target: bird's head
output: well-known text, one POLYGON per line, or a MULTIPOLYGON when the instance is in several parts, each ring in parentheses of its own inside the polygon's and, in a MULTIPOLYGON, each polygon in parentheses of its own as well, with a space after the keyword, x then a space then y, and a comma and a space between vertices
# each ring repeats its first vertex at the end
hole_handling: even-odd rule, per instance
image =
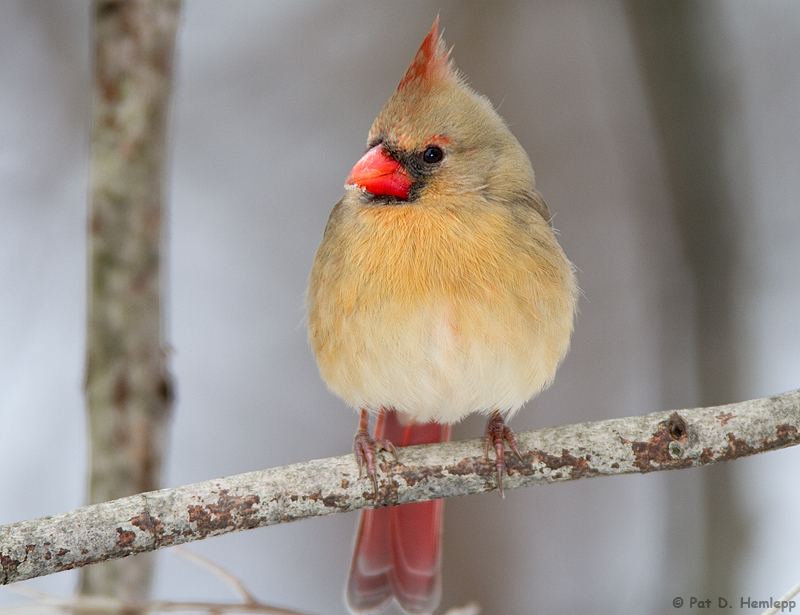
POLYGON ((533 189, 533 172, 526 154, 487 99, 472 90, 453 66, 443 40, 438 34, 438 16, 431 30, 421 45, 398 87, 380 112, 369 133, 368 150, 352 170, 347 180, 347 188, 360 190, 366 199, 380 203, 401 204, 480 192, 487 198, 500 200, 521 198, 533 189))

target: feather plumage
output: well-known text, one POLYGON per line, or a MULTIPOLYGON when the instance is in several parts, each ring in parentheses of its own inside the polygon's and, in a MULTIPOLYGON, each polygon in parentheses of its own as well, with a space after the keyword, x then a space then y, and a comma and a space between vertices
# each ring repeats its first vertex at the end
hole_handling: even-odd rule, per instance
MULTIPOLYGON (((425 433, 434 420, 441 440, 449 433, 449 425, 472 412, 512 414, 550 383, 570 344, 577 291, 572 268, 556 240, 547 207, 535 188, 533 171, 525 152, 486 98, 473 91, 456 71, 438 31, 438 18, 397 88, 379 114, 369 133, 368 151, 348 178, 347 193, 333 209, 312 269, 308 294, 309 338, 322 375, 331 390, 356 409, 382 412, 376 438, 396 439, 395 425, 407 425, 411 433, 425 433)), ((368 511, 363 515, 348 591, 351 608, 356 612, 375 610, 394 596, 408 613, 431 613, 438 602, 441 506, 441 502, 408 508, 368 511)))

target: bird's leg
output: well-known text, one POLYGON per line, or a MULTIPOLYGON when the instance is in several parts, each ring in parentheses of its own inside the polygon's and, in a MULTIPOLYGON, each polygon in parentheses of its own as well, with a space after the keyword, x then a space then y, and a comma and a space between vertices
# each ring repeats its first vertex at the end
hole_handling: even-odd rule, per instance
POLYGON ((395 447, 389 440, 383 439, 376 439, 369 435, 368 426, 368 411, 362 408, 360 419, 359 426, 354 438, 353 449, 359 469, 359 477, 360 479, 366 466, 366 475, 373 480, 375 498, 377 498, 378 487, 377 482, 377 471, 375 459, 375 454, 376 450, 382 450, 391 452, 397 462, 398 456, 395 447))
POLYGON ((494 411, 489 418, 484 436, 485 454, 486 459, 489 460, 489 450, 493 446, 496 453, 496 467, 498 483, 498 489, 501 497, 504 497, 502 482, 504 472, 506 471, 506 466, 504 457, 505 453, 505 443, 507 442, 509 447, 518 458, 523 462, 523 459, 518 447, 516 439, 511 429, 507 427, 503 418, 499 411, 494 411))

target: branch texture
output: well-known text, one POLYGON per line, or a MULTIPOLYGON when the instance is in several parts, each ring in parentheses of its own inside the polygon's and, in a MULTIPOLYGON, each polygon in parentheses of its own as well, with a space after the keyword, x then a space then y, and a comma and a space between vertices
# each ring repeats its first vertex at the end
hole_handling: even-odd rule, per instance
MULTIPOLYGON (((232 532, 350 510, 486 492, 496 489, 494 460, 484 460, 481 439, 399 449, 399 464, 386 455, 380 466, 379 490, 374 504, 371 480, 360 479, 353 455, 317 460, 123 498, 48 517, 0 527, 0 581, 4 584, 232 532)), ((782 395, 716 407, 666 412, 517 433, 524 463, 509 455, 506 489, 592 477, 676 469, 705 465, 800 444, 800 390, 782 395)))
MULTIPOLYGON (((91 457, 88 501, 99 502, 160 488, 172 403, 172 379, 167 366, 162 315, 163 179, 166 165, 167 121, 171 88, 172 64, 179 10, 179 0, 95 0, 92 6, 94 55, 92 121, 90 165, 89 286, 88 290, 86 395, 91 457)), ((81 593, 139 599, 148 594, 153 562, 145 558, 85 570, 81 582, 81 593)))

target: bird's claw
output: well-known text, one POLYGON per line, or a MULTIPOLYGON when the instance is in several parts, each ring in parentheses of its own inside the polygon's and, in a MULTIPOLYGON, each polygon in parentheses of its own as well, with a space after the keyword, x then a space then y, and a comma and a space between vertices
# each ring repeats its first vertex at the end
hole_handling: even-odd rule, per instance
POLYGON ((505 453, 505 443, 507 442, 509 447, 519 460, 523 462, 523 458, 512 430, 506 425, 504 419, 498 411, 494 411, 488 421, 484 438, 485 458, 489 460, 489 452, 491 447, 495 448, 496 458, 495 466, 496 465, 498 488, 501 497, 504 497, 503 486, 502 481, 504 472, 506 474, 505 453))
POLYGON ((371 437, 366 429, 359 429, 356 433, 354 440, 353 449, 359 469, 359 479, 363 476, 365 469, 367 477, 371 478, 374 488, 374 497, 377 498, 378 488, 377 478, 376 451, 381 450, 391 452, 396 463, 399 460, 395 446, 389 441, 385 439, 378 439, 371 437))

